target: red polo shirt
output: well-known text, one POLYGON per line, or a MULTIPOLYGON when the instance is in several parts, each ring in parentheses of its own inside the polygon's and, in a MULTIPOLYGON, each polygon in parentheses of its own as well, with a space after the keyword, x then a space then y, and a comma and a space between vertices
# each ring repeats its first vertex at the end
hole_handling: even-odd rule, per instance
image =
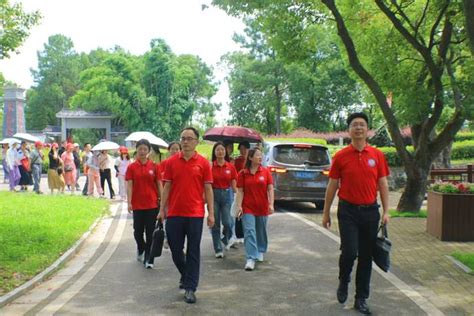
POLYGON ((249 169, 243 169, 239 174, 237 184, 237 188, 242 188, 244 192, 244 196, 242 204, 243 212, 257 216, 265 216, 269 215, 269 203, 267 190, 269 185, 273 184, 272 176, 270 171, 264 167, 260 166, 255 174, 251 174, 249 169))
POLYGON ((387 162, 382 152, 375 148, 368 145, 360 152, 355 148, 351 144, 336 153, 333 159, 329 174, 330 179, 340 179, 338 194, 339 198, 353 204, 361 205, 374 203, 377 199, 377 194, 378 180, 390 174, 387 162))
POLYGON ((245 164, 245 158, 242 156, 238 156, 234 161, 235 168, 237 172, 240 172, 243 168, 244 170, 245 164))
POLYGON ((225 162, 223 166, 218 165, 217 161, 214 161, 212 165, 213 188, 220 189, 228 189, 231 185, 231 180, 237 180, 237 172, 234 166, 230 162, 225 162))
POLYGON ((168 217, 174 217, 178 216, 187 217, 204 217, 204 184, 213 182, 210 163, 202 156, 196 152, 192 158, 187 161, 183 158, 183 153, 181 152, 168 159, 163 179, 164 182, 171 182, 171 189, 168 200, 168 217))
POLYGON ((128 166, 125 179, 128 181, 133 180, 132 199, 131 201, 133 210, 141 210, 158 209, 158 204, 159 196, 158 192, 157 181, 161 180, 161 175, 158 166, 152 161, 148 159, 144 165, 138 160, 128 166))
POLYGON ((167 164, 169 158, 168 158, 164 160, 159 163, 159 168, 161 175, 161 179, 163 179, 166 167, 166 163, 167 164))

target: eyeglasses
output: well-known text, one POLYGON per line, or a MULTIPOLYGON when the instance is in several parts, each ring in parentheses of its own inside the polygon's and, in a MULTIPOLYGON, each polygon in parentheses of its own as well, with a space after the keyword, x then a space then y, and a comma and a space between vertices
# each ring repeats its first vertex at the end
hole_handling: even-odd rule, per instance
POLYGON ((351 123, 350 126, 352 128, 362 127, 361 128, 367 127, 367 124, 362 122, 360 123, 351 123))
POLYGON ((180 140, 182 142, 190 142, 194 140, 197 140, 197 138, 189 137, 181 137, 180 140))

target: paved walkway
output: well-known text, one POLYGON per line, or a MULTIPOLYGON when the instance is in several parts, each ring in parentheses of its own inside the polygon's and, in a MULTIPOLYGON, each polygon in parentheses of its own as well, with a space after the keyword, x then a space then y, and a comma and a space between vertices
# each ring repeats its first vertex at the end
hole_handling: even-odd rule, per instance
MULTIPOLYGON (((93 236, 81 252, 87 252, 88 248, 99 247, 93 256, 78 272, 74 266, 86 260, 80 256, 67 264, 63 272, 3 309, 0 314, 7 315, 91 314, 98 315, 123 314, 205 315, 289 315, 357 315, 352 308, 353 287, 346 306, 336 302, 338 243, 326 232, 296 215, 277 213, 271 217, 269 225, 270 248, 265 262, 258 265, 255 271, 247 272, 243 270, 244 254, 242 247, 230 250, 224 259, 214 259, 210 234, 207 229, 203 233, 201 282, 197 293, 198 301, 195 305, 185 304, 182 299, 183 293, 177 289, 179 276, 171 260, 169 251, 165 250, 163 257, 155 261, 155 269, 147 270, 135 260, 135 243, 133 239, 131 218, 125 211, 125 204, 120 204, 104 241, 97 246, 93 236), (61 280, 66 281, 63 285, 55 287, 61 280)), ((427 313, 382 274, 374 271, 370 303, 375 315, 422 315, 427 313)), ((409 289, 405 292, 412 297, 420 297, 415 291, 409 289)))
MULTIPOLYGON (((453 315, 474 315, 474 275, 470 275, 454 264, 447 256, 457 251, 474 253, 474 242, 442 242, 426 232, 426 219, 420 218, 392 218, 389 225, 389 236, 393 244, 391 259, 394 273, 421 293, 446 314, 453 315)), ((323 215, 304 204, 298 204, 291 206, 303 211, 305 217, 320 225, 323 215)), ((332 214, 332 231, 338 234, 336 211, 336 200, 331 210, 332 214)), ((391 208, 395 208, 401 193, 391 192, 390 200, 391 208)))

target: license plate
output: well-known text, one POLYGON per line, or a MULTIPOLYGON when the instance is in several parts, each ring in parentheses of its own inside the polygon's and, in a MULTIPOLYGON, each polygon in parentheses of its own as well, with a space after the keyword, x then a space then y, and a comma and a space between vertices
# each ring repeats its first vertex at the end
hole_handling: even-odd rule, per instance
POLYGON ((295 178, 302 179, 313 179, 314 177, 314 173, 312 172, 296 172, 294 173, 295 177, 295 178))

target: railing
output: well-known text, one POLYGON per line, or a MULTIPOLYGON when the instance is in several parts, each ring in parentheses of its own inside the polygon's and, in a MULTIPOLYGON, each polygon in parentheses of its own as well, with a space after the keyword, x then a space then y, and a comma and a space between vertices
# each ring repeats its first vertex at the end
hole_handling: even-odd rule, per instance
POLYGON ((473 165, 471 164, 464 168, 440 169, 432 169, 430 172, 430 177, 432 183, 438 180, 449 182, 466 182, 473 183, 473 165))

